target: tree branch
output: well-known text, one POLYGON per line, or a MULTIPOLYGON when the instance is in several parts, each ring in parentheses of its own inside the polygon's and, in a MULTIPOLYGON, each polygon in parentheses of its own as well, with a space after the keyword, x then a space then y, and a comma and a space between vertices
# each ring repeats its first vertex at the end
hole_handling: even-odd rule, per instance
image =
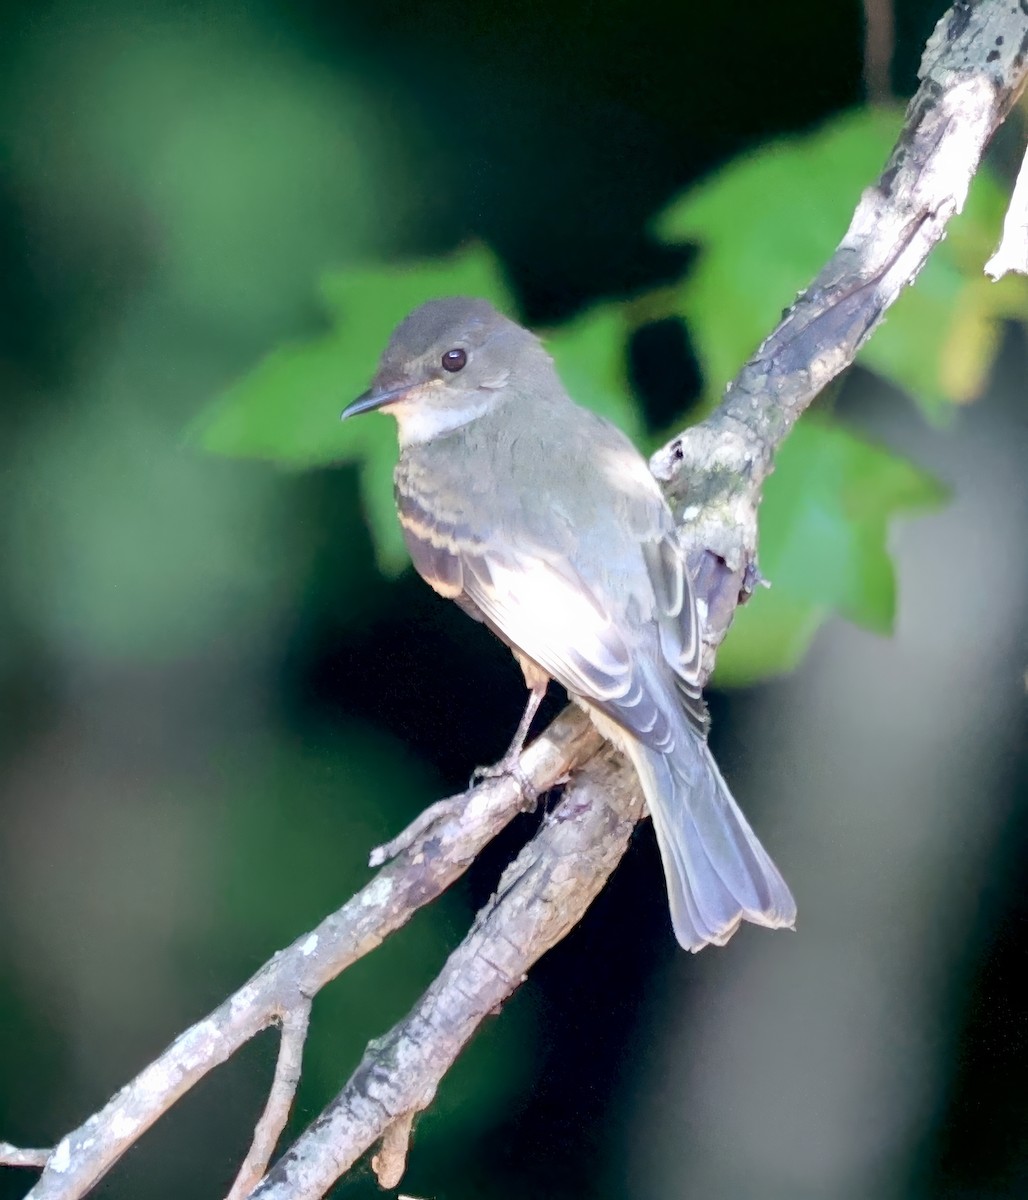
POLYGON ((42 1168, 53 1152, 49 1149, 27 1149, 15 1147, 9 1143, 0 1141, 0 1166, 25 1167, 42 1168))
POLYGON ((960 211, 989 141, 1023 90, 1028 76, 1028 10, 1016 0, 959 0, 937 24, 922 57, 919 88, 907 108, 903 129, 879 180, 863 193, 847 232, 833 256, 727 388, 721 405, 707 420, 676 437, 651 458, 651 470, 662 481, 681 528, 705 611, 706 669, 708 674, 741 595, 748 596, 759 577, 756 570, 757 507, 777 449, 811 401, 852 362, 903 289, 913 283, 952 216, 960 211))
POLYGON ((895 17, 892 0, 863 0, 864 38, 863 73, 866 98, 870 103, 883 104, 891 99, 891 72, 895 38, 895 17))
POLYGON ((376 1140, 383 1139, 382 1151, 372 1162, 382 1187, 395 1187, 402 1175, 412 1120, 432 1102, 439 1082, 480 1024, 509 998, 538 959, 576 925, 621 858, 643 809, 632 770, 610 755, 583 768, 566 791, 563 800, 538 833, 503 874, 495 896, 478 915, 472 929, 411 1013, 384 1037, 371 1043, 348 1084, 253 1193, 253 1200, 311 1200, 322 1195, 376 1140))
MULTIPOLYGON (((42 1175, 30 1193, 31 1200, 78 1200, 186 1092, 257 1033, 305 1006, 322 987, 371 950, 459 877, 480 851, 526 805, 520 787, 512 778, 489 780, 445 805, 436 824, 428 828, 332 916, 279 953, 211 1014, 189 1029, 84 1124, 64 1137, 47 1159, 42 1175)), ((581 713, 569 711, 561 716, 525 751, 521 767, 534 790, 541 794, 566 776, 579 760, 595 753, 603 741, 581 713)))
POLYGON ((985 273, 996 282, 1010 271, 1028 275, 1028 152, 1027 150, 1019 171, 1005 220, 1001 240, 995 253, 985 265, 985 273))
POLYGON ((244 1200, 266 1172, 279 1138, 287 1122, 301 1075, 303 1050, 309 1024, 311 1002, 309 997, 305 1003, 301 1002, 283 1016, 281 1038, 274 1077, 265 1108, 257 1124, 250 1149, 229 1192, 227 1200, 244 1200))
MULTIPOLYGON (((654 456, 650 466, 665 485, 692 568, 704 617, 707 673, 737 606, 760 580, 756 567, 757 507, 778 446, 820 390, 850 363, 904 287, 913 281, 954 213, 960 211, 985 147, 1024 86, 1028 69, 1028 3, 1022 0, 959 0, 937 25, 923 57, 920 88, 909 106, 903 131, 880 179, 863 194, 846 235, 832 258, 730 385, 712 417, 677 437, 654 456)), ((481 1022, 515 990, 532 964, 575 925, 620 859, 641 809, 629 769, 612 753, 593 760, 601 741, 581 715, 568 710, 525 752, 521 769, 538 792, 579 769, 557 810, 504 874, 499 890, 412 1013, 383 1038, 370 1044, 357 1071, 334 1101, 250 1194, 263 1200, 319 1197, 368 1147, 382 1143, 373 1163, 383 1185, 394 1186, 402 1174, 414 1116, 430 1103, 441 1078, 481 1022)), ((47 1162, 30 1200, 71 1200, 83 1196, 164 1111, 247 1040, 274 1022, 283 1022, 283 1042, 269 1100, 231 1197, 241 1197, 267 1162, 291 1105, 311 996, 441 892, 525 803, 514 780, 499 778, 434 807, 399 838, 376 853, 377 876, 335 914, 276 956, 231 998, 183 1035, 101 1110, 47 1153, 0 1147, 0 1162, 47 1162)))

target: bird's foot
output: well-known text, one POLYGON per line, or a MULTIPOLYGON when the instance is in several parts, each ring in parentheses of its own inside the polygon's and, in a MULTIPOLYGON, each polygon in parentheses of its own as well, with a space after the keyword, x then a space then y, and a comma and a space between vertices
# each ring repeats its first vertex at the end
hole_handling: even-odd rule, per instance
POLYGON ((494 765, 477 767, 473 772, 468 787, 473 788, 488 780, 510 777, 517 783, 527 809, 533 808, 537 805, 540 793, 520 765, 521 747, 514 752, 509 752, 494 765))

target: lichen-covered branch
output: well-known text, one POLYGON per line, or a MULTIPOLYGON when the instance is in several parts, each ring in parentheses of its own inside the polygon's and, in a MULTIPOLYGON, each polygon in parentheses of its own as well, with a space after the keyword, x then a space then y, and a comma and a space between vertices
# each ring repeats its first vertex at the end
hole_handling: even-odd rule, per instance
POLYGON ((852 362, 903 289, 913 283, 951 218, 961 210, 988 143, 1025 86, 1028 75, 1028 4, 1021 0, 960 0, 940 20, 923 52, 919 88, 909 104, 901 134, 877 182, 863 192, 847 232, 833 256, 727 388, 722 403, 709 419, 677 436, 653 456, 650 468, 665 485, 696 575, 698 593, 705 612, 708 674, 741 595, 748 595, 759 578, 756 568, 757 513, 763 482, 772 469, 775 451, 814 398, 852 362))
POLYGON ((244 1200, 266 1172, 291 1110, 302 1072, 302 1057, 309 1024, 311 1001, 308 997, 305 1003, 299 1003, 283 1015, 280 1044, 274 1076, 264 1111, 258 1121, 250 1148, 229 1192, 227 1200, 244 1200))
POLYGON ((42 1168, 52 1153, 52 1149, 39 1149, 21 1148, 14 1146, 9 1143, 0 1141, 0 1166, 42 1168))
MULTIPOLYGON (((456 798, 437 814, 439 818, 340 909, 271 960, 224 1003, 182 1035, 84 1124, 64 1137, 48 1157, 42 1175, 30 1193, 31 1200, 79 1200, 164 1112, 206 1075, 260 1031, 307 1007, 312 996, 350 965, 369 952, 459 877, 484 846, 526 805, 520 787, 512 778, 493 779, 456 798)), ((534 789, 542 793, 564 778, 577 762, 598 750, 602 740, 580 713, 568 711, 525 751, 521 768, 534 789)))
POLYGON ((321 1196, 371 1145, 384 1138, 375 1166, 381 1185, 394 1188, 401 1177, 413 1117, 431 1103, 440 1080, 482 1022, 497 1011, 521 983, 531 966, 576 925, 623 855, 643 808, 630 767, 616 763, 611 760, 591 763, 577 774, 557 808, 502 876, 496 895, 477 916, 472 929, 410 1014, 382 1038, 372 1043, 345 1088, 282 1158, 253 1194, 254 1200, 310 1200, 321 1196))

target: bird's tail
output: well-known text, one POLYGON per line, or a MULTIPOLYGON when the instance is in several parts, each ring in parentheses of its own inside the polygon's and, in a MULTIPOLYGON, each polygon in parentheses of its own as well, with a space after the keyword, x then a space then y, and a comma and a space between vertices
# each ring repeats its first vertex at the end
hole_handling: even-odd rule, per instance
POLYGON ((797 908, 791 892, 732 797, 704 740, 690 730, 683 729, 673 753, 662 753, 635 742, 629 747, 651 814, 664 867, 674 932, 682 946, 694 952, 709 944, 724 945, 744 920, 771 928, 794 927, 797 908))

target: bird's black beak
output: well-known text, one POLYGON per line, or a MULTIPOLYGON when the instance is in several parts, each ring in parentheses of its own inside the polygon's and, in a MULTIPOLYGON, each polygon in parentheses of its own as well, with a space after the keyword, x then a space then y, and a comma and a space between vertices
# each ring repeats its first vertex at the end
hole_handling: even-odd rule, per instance
POLYGON ((387 390, 372 388, 360 396, 343 410, 340 420, 345 420, 353 416, 375 410, 390 403, 403 398, 410 390, 410 386, 406 386, 387 390))

